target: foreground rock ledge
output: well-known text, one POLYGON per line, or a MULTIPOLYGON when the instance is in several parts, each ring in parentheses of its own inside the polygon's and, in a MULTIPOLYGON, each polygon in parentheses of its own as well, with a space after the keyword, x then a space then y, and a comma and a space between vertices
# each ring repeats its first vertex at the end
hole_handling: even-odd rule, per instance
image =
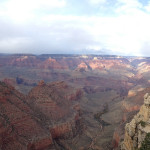
POLYGON ((144 105, 142 105, 140 110, 138 114, 134 116, 134 117, 131 122, 126 124, 125 129, 125 135, 123 143, 121 145, 121 150, 136 150, 136 149, 141 147, 142 143, 143 142, 145 138, 147 133, 150 133, 150 94, 148 93, 147 92, 144 96, 144 105))

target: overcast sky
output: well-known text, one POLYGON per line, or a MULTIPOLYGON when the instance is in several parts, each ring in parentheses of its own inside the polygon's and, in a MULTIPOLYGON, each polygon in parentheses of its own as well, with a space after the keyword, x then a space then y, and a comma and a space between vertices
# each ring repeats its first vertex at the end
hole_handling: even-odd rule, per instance
POLYGON ((0 53, 32 53, 36 54, 47 53, 66 53, 70 54, 75 53, 87 53, 100 54, 104 53, 108 54, 125 55, 141 55, 150 56, 150 0, 0 0, 0 53))

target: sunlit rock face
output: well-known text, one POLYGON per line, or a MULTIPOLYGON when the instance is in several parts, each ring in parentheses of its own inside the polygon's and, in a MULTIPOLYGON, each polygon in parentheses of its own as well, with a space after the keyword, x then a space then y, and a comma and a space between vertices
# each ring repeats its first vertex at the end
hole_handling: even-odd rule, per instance
POLYGON ((125 135, 124 140, 122 144, 122 150, 136 150, 136 149, 141 147, 141 145, 144 140, 147 133, 150 133, 150 97, 149 93, 146 93, 144 96, 144 105, 142 105, 140 110, 138 114, 134 116, 134 117, 131 122, 126 124, 125 129, 125 135))
POLYGON ((128 97, 131 97, 136 95, 136 92, 132 90, 131 89, 128 93, 128 97))
POLYGON ((85 63, 84 62, 80 63, 77 67, 76 70, 81 72, 86 71, 89 69, 88 65, 85 63))

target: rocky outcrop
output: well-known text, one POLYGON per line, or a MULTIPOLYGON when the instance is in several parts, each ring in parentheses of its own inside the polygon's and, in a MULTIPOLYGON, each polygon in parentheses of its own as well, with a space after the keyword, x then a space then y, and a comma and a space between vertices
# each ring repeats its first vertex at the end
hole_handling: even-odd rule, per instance
POLYGON ((57 60, 50 57, 51 58, 49 58, 41 63, 39 66, 42 68, 47 69, 66 69, 66 67, 61 65, 57 60))
POLYGON ((49 84, 44 83, 44 81, 40 81, 37 87, 33 88, 30 92, 28 96, 29 96, 29 100, 28 103, 32 106, 33 110, 37 111, 37 110, 41 112, 45 116, 44 125, 49 131, 51 135, 53 140, 61 138, 62 139, 70 139, 79 134, 82 129, 82 120, 80 110, 80 106, 79 106, 77 101, 81 98, 82 94, 82 91, 77 89, 77 90, 69 86, 64 82, 53 82, 49 84))
POLYGON ((89 69, 96 70, 94 69, 103 70, 112 68, 114 69, 123 68, 132 69, 132 66, 130 65, 128 60, 124 58, 110 57, 106 58, 101 56, 96 57, 94 56, 85 57, 70 55, 70 57, 63 55, 65 56, 57 55, 45 55, 47 56, 41 55, 38 56, 34 55, 29 55, 25 54, 19 55, 12 55, 0 56, 1 60, 0 61, 0 66, 8 66, 6 65, 21 67, 30 67, 46 69, 67 69, 83 71, 84 70, 85 71, 89 69))
POLYGON ((50 84, 46 84, 44 81, 40 81, 37 87, 31 90, 30 94, 26 96, 20 93, 12 87, 3 82, 0 82, 0 149, 5 150, 13 150, 17 149, 26 150, 48 150, 46 149, 52 150, 57 149, 54 144, 56 139, 70 139, 74 137, 79 134, 82 128, 82 122, 80 110, 80 106, 77 104, 77 100, 82 96, 80 90, 76 90, 70 87, 64 82, 54 82, 50 84), (72 97, 69 95, 73 95, 73 99, 72 97))
POLYGON ((32 56, 28 55, 30 56, 25 55, 23 56, 16 56, 15 58, 15 56, 11 59, 10 60, 9 65, 20 67, 35 67, 42 62, 38 59, 37 58, 36 56, 32 56))
POLYGON ((89 65, 92 69, 92 70, 96 69, 100 69, 100 70, 104 69, 108 70, 106 69, 119 69, 124 68, 131 69, 132 68, 128 62, 126 60, 126 63, 123 59, 121 60, 117 59, 119 60, 115 59, 116 60, 112 59, 108 60, 103 59, 105 60, 96 59, 92 59, 94 60, 90 60, 88 63, 89 65))
POLYGON ((26 104, 25 96, 20 93, 17 91, 12 87, 2 82, 0 82, 0 149, 5 150, 12 150, 19 149, 26 150, 28 147, 28 150, 32 150, 33 144, 34 143, 36 143, 35 150, 42 149, 44 150, 53 145, 53 141, 50 133, 46 131, 45 127, 41 127, 39 123, 39 119, 33 114, 35 114, 27 103, 26 104))
POLYGON ((90 69, 88 65, 85 63, 83 62, 77 66, 76 70, 81 72, 88 71, 86 70, 90 69))
MULTIPOLYGON (((130 122, 131 122, 131 121, 135 115, 139 112, 140 109, 143 104, 143 98, 145 94, 146 93, 150 93, 150 88, 147 88, 142 91, 141 90, 137 92, 138 93, 134 96, 129 96, 129 95, 126 97, 124 99, 120 104, 121 110, 122 113, 120 114, 122 117, 122 121, 121 119, 119 125, 117 125, 115 131, 114 130, 113 141, 113 148, 116 150, 120 150, 120 145, 121 141, 125 140, 124 139, 125 129, 125 125, 130 122)), ((119 108, 120 107, 116 108, 119 109, 119 108)))
POLYGON ((144 140, 148 132, 149 134, 150 132, 150 94, 146 93, 144 97, 144 106, 143 104, 138 114, 134 116, 134 117, 131 122, 126 124, 125 129, 125 133, 124 140, 121 147, 122 150, 136 150, 136 149, 141 147, 142 143, 144 140))

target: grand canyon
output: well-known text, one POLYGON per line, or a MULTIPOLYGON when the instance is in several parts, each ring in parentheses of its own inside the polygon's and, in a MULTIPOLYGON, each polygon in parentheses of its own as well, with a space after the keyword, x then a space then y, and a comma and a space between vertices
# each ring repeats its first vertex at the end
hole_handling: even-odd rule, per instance
POLYGON ((140 148, 142 142, 146 136, 144 133, 142 138, 137 138, 138 130, 143 131, 150 132, 149 124, 148 120, 150 120, 150 102, 146 103, 150 92, 150 57, 138 57, 107 55, 73 55, 45 54, 41 55, 21 54, 0 54, 0 150, 121 150, 130 150, 140 148), (138 125, 144 122, 148 124, 146 129, 138 125), (140 139, 140 143, 134 142, 140 139), (138 128, 133 128, 133 126, 138 128))

